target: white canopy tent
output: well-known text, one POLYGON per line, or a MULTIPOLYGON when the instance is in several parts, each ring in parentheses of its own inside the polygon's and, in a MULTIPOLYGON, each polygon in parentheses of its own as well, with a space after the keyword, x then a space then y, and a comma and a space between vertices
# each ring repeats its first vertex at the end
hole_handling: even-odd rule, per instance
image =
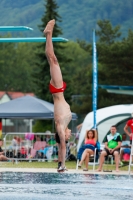
MULTIPOLYGON (((105 136, 109 130, 112 125, 115 125, 131 117, 132 117, 133 113, 133 104, 127 104, 125 105, 118 105, 107 107, 100 109, 97 110, 96 121, 97 119, 98 137, 99 141, 101 144, 105 136)), ((88 113, 83 122, 80 134, 79 141, 77 146, 77 150, 79 149, 85 137, 86 130, 89 130, 93 128, 93 112, 89 112, 91 113, 88 113)))

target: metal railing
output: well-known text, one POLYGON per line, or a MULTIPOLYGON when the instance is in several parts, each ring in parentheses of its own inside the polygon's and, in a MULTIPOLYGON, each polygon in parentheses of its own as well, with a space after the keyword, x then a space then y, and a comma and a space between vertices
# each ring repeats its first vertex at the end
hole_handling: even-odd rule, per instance
MULTIPOLYGON (((7 133, 3 139, 4 143, 3 149, 6 157, 11 158, 12 158, 15 160, 25 160, 33 161, 31 160, 45 161, 57 160, 58 158, 58 146, 54 138, 55 133, 51 133, 50 135, 46 133, 31 133, 34 134, 34 141, 33 139, 31 140, 25 138, 25 137, 27 133, 15 133, 9 132, 11 133, 7 133), (38 136, 40 137, 40 141, 38 141, 36 140, 36 136, 38 136), (38 149, 37 147, 37 142, 39 146, 40 144, 40 150, 38 145, 38 149), (33 150, 34 152, 34 157, 32 154, 33 150), (16 140, 16 144, 15 145, 15 140, 16 140), (13 144, 14 141, 14 146, 13 144), (15 137, 16 139, 14 139, 15 137), (36 144, 36 148, 35 146, 36 144)), ((29 132, 28 134, 30 134, 29 132)))
MULTIPOLYGON (((5 156, 9 158, 13 159, 17 162, 18 161, 30 161, 28 162, 37 161, 47 161, 49 162, 54 160, 57 161, 58 159, 58 145, 55 140, 55 133, 47 134, 49 133, 26 133, 20 132, 22 133, 12 132, 8 132, 4 137, 3 139, 4 143, 3 148, 5 156), (34 134, 34 139, 30 140, 31 139, 26 139, 26 134, 34 134), (36 140, 36 136, 38 136, 40 137, 40 141, 39 142, 36 140), (40 147, 36 148, 37 146, 37 141, 40 146, 40 147), (16 139, 16 145, 13 145, 13 141, 14 143, 16 139)), ((66 145, 66 161, 69 157, 70 151, 70 146, 68 145, 70 144, 66 145)))

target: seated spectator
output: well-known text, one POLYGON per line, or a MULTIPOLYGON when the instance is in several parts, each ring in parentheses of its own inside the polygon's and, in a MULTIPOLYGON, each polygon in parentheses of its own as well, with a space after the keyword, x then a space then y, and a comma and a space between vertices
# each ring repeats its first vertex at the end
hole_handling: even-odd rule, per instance
POLYGON ((46 137, 43 139, 45 140, 47 144, 45 148, 41 149, 38 151, 39 155, 42 155, 44 159, 45 156, 48 160, 51 160, 51 156, 56 157, 57 148, 57 144, 55 139, 53 135, 52 135, 50 131, 46 131, 45 133, 46 137))
POLYGON ((21 147, 24 146, 24 140, 18 136, 14 136, 13 140, 12 138, 11 146, 9 148, 13 150, 13 155, 15 158, 18 157, 18 152, 20 155, 21 151, 20 153, 21 150, 21 147))
POLYGON ((54 152, 56 155, 56 148, 57 144, 55 138, 52 136, 50 131, 46 131, 45 134, 47 134, 45 139, 47 144, 45 148, 38 151, 38 152, 43 154, 43 157, 45 157, 49 160, 51 160, 51 156, 52 156, 54 152))
POLYGON ((88 167, 89 159, 91 155, 94 155, 94 152, 97 140, 97 131, 95 130, 87 130, 86 133, 85 140, 84 144, 87 145, 88 145, 86 149, 84 151, 82 155, 81 160, 79 163, 78 167, 81 167, 83 162, 85 163, 85 169, 84 167, 83 171, 88 171, 88 167))
POLYGON ((129 154, 129 156, 131 152, 131 148, 130 141, 126 140, 126 134, 125 132, 122 136, 122 140, 120 152, 120 164, 123 165, 123 162, 122 162, 124 154, 129 154))
POLYGON ((18 149, 19 149, 17 140, 17 136, 14 136, 14 138, 12 140, 10 148, 13 149, 13 154, 15 158, 17 155, 18 149))
POLYGON ((100 158, 100 163, 98 168, 97 171, 101 171, 102 169, 103 164, 104 162, 105 156, 112 155, 115 157, 116 170, 118 173, 119 169, 119 156, 120 152, 121 142, 122 141, 120 133, 115 132, 117 131, 116 126, 111 126, 110 133, 107 135, 106 136, 104 140, 105 144, 105 148, 104 149, 101 153, 100 158))
POLYGON ((48 140, 48 144, 50 146, 53 147, 51 148, 53 152, 52 152, 52 155, 55 161, 57 160, 57 155, 58 155, 58 145, 55 139, 55 136, 53 136, 48 140), (53 148, 53 149, 52 148, 53 148))
POLYGON ((33 150, 32 148, 30 154, 28 157, 29 158, 33 158, 37 155, 36 154, 39 150, 43 150, 44 148, 48 146, 49 145, 45 142, 47 141, 41 141, 41 138, 38 134, 37 136, 36 134, 35 139, 36 140, 33 146, 33 150))
POLYGON ((45 143, 50 143, 51 141, 52 138, 53 140, 51 132, 47 130, 45 133, 45 139, 43 139, 47 142, 45 143))
POLYGON ((53 135, 47 142, 50 146, 52 146, 56 145, 56 141, 53 135))
POLYGON ((46 160, 51 160, 51 157, 53 153, 53 146, 49 146, 45 147, 45 148, 38 151, 38 153, 42 153, 43 155, 43 159, 44 157, 48 159, 46 160))
POLYGON ((13 138, 11 143, 12 145, 12 147, 16 147, 17 145, 17 136, 13 136, 15 137, 13 138))
POLYGON ((4 152, 1 146, 3 145, 3 142, 0 138, 0 161, 12 161, 14 164, 14 160, 12 159, 10 159, 2 154, 4 154, 4 152))

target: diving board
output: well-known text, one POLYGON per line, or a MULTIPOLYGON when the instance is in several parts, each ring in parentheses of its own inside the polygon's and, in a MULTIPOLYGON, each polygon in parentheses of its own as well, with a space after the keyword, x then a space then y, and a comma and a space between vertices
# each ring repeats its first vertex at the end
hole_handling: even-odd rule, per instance
MULTIPOLYGON (((11 42, 46 42, 46 38, 44 37, 28 37, 26 38, 0 38, 0 43, 11 42)), ((52 40, 54 42, 67 42, 68 40, 68 39, 60 37, 53 37, 52 40)))
POLYGON ((116 86, 110 85, 98 85, 99 88, 106 89, 107 92, 109 93, 122 94, 129 95, 133 95, 133 86, 120 86, 114 85, 116 86))
POLYGON ((28 30, 33 31, 33 29, 29 27, 23 26, 0 26, 0 31, 27 31, 28 30))

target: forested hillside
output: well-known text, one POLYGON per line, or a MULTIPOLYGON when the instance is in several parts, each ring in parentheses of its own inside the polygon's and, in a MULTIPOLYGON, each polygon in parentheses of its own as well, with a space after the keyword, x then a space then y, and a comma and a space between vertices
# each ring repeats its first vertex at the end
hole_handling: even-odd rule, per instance
MULTIPOLYGON (((93 28, 97 28, 96 24, 97 20, 102 19, 109 19, 113 26, 120 24, 121 26, 122 37, 127 36, 128 29, 133 29, 133 0, 127 0, 129 1, 121 0, 113 0, 109 1, 105 0, 64 0, 56 0, 59 7, 59 13, 62 18, 62 22, 59 24, 63 31, 63 36, 71 40, 76 40, 77 38, 81 40, 91 41, 92 36, 92 32, 91 32, 93 28)), ((32 32, 28 32, 22 33, 28 36, 42 36, 42 33, 39 31, 38 26, 41 22, 41 17, 44 12, 44 8, 45 0, 0 0, 0 22, 1 26, 8 25, 23 25, 32 27, 35 30, 32 32)))

